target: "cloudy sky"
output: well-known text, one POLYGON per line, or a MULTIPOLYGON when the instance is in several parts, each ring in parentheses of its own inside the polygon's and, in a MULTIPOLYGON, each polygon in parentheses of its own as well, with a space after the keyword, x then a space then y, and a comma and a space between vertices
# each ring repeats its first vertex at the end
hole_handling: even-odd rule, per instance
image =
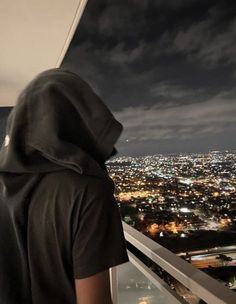
POLYGON ((124 126, 124 131, 117 146, 120 155, 141 155, 157 153, 191 152, 232 149, 236 148, 236 1, 158 0, 89 0, 86 9, 64 61, 63 66, 75 71, 88 81, 94 89, 111 109, 116 117, 124 126))

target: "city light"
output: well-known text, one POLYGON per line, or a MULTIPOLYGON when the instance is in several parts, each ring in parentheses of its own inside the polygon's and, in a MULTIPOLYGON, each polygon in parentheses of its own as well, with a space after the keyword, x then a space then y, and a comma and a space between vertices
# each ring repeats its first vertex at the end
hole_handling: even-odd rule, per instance
POLYGON ((236 151, 233 152, 212 152, 205 154, 153 155, 141 157, 120 157, 107 162, 108 171, 116 186, 115 191, 115 197, 119 203, 122 219, 126 222, 169 249, 185 253, 189 251, 202 252, 207 256, 208 250, 214 250, 218 253, 225 252, 226 244, 230 249, 229 245, 233 246, 234 258, 231 262, 222 262, 218 259, 204 256, 197 260, 193 257, 192 262, 195 267, 201 268, 216 267, 216 268, 236 265, 236 243, 235 239, 236 227, 236 151))

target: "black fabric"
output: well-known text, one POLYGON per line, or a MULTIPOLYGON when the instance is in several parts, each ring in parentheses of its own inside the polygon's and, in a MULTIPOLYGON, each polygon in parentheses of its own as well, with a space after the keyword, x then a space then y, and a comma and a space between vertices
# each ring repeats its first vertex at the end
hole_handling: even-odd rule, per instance
POLYGON ((0 304, 21 303, 58 303, 75 303, 74 279, 87 277, 111 267, 128 261, 125 240, 119 210, 114 197, 114 183, 106 171, 105 161, 117 152, 114 146, 122 131, 122 126, 114 117, 102 101, 79 76, 61 69, 53 69, 39 74, 22 92, 15 106, 11 112, 8 121, 5 141, 0 151, 0 304))

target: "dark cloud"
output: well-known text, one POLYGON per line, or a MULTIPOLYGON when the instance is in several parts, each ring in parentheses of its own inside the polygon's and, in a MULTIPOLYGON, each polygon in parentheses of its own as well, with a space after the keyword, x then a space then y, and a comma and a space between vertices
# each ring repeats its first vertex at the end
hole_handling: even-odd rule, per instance
POLYGON ((148 148, 151 153, 155 153, 155 149, 161 152, 180 151, 184 146, 187 152, 196 151, 197 147, 206 150, 220 148, 235 148, 235 139, 230 137, 236 130, 234 123, 235 118, 236 50, 236 5, 234 1, 204 1, 184 0, 140 1, 142 0, 122 1, 90 0, 63 64, 66 67, 77 72, 86 79, 114 112, 115 116, 124 124, 125 129, 119 143, 120 152, 127 154, 147 154, 148 148))
POLYGON ((235 89, 233 92, 223 92, 209 99, 202 103, 197 103, 181 105, 173 104, 168 107, 162 107, 158 105, 154 105, 151 107, 128 107, 119 112, 115 112, 115 116, 124 123, 125 129, 122 137, 124 142, 128 139, 131 141, 155 140, 168 139, 173 139, 177 136, 180 140, 188 138, 189 139, 194 139, 195 135, 205 136, 210 134, 221 133, 226 130, 233 129, 236 131, 235 121, 236 111, 236 106, 235 99, 231 97, 236 91, 235 89))
POLYGON ((236 42, 235 44, 236 36, 236 19, 228 24, 227 28, 223 31, 215 32, 214 23, 210 20, 203 21, 196 24, 191 25, 188 29, 184 30, 178 32, 175 37, 172 46, 172 52, 179 52, 183 53, 187 56, 187 60, 200 62, 207 65, 211 67, 219 64, 223 64, 228 65, 236 63, 236 42))

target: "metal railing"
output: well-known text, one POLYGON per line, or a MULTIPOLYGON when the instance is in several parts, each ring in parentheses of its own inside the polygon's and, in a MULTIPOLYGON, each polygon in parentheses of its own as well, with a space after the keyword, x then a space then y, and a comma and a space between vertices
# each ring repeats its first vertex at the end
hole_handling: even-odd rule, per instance
MULTIPOLYGON (((175 279, 186 287, 195 295, 199 298, 210 304, 236 304, 236 294, 222 284, 205 273, 197 269, 190 264, 159 244, 135 229, 124 222, 122 222, 126 240, 130 243, 175 279)), ((159 289, 164 293, 167 298, 169 297, 171 303, 185 303, 185 301, 174 291, 170 288, 166 282, 162 280, 159 276, 150 269, 132 253, 128 251, 130 262, 136 267, 159 289)), ((116 266, 111 271, 111 285, 113 300, 114 304, 118 303, 117 289, 116 266)))

